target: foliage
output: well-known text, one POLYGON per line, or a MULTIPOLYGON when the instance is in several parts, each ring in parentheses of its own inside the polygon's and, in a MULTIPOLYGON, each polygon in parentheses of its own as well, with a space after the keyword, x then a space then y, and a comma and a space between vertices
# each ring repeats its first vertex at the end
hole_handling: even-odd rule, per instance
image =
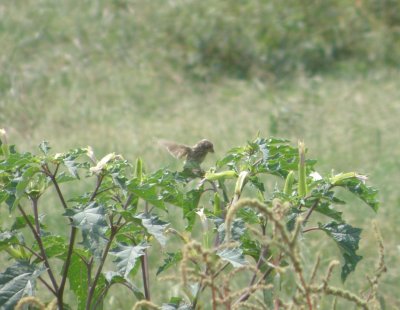
POLYGON ((358 253, 361 229, 352 227, 337 209, 338 205, 347 203, 338 196, 337 188, 347 190, 363 200, 374 212, 378 210, 377 191, 366 185, 366 177, 354 172, 334 174, 323 178, 315 169, 316 160, 307 159, 305 146, 300 142, 298 148, 291 146, 287 140, 258 137, 244 146, 234 148, 199 178, 188 177, 185 173, 171 171, 165 168, 147 174, 141 159, 137 160, 135 167, 121 156, 111 153, 98 160, 90 147, 74 149, 64 153, 53 153, 46 141, 39 145, 41 154, 21 153, 7 143, 6 133, 2 130, 0 172, 0 195, 2 206, 7 206, 16 223, 0 231, 0 250, 7 254, 13 264, 0 274, 0 307, 11 310, 23 296, 33 296, 38 288, 47 290, 53 294, 59 309, 70 308, 65 302, 66 282, 75 295, 78 309, 101 309, 110 287, 114 285, 123 285, 129 288, 139 301, 135 307, 158 308, 151 296, 149 258, 160 254, 155 245, 165 249, 176 235, 182 244, 173 252, 165 252, 165 259, 158 268, 156 277, 161 277, 178 264, 180 273, 174 272, 168 279, 180 284, 181 293, 162 304, 161 309, 197 309, 202 305, 224 306, 228 309, 244 306, 262 308, 275 306, 316 308, 325 295, 331 295, 354 303, 366 309, 379 307, 377 300, 377 287, 379 278, 385 269, 382 243, 380 239, 380 261, 378 271, 373 276, 367 297, 360 297, 348 291, 331 286, 329 282, 336 262, 330 263, 326 277, 318 281, 319 260, 310 276, 304 272, 301 239, 311 232, 318 232, 334 241, 343 255, 341 278, 344 283, 362 258, 358 253), (70 233, 68 238, 47 229, 39 212, 44 212, 44 195, 53 191, 59 199, 58 221, 70 233), (179 209, 187 225, 184 231, 164 219, 169 209, 179 209), (282 179, 273 192, 268 193, 265 178, 271 176, 282 179), (243 276, 249 277, 249 284, 238 288, 233 284, 243 276), (82 182, 92 181, 92 189, 81 194, 82 182), (285 282, 294 284, 295 289, 288 293, 280 285, 285 282), (76 190, 67 198, 63 185, 68 184, 76 190), (310 227, 309 222, 318 213, 320 224, 310 227), (58 271, 56 261, 60 261, 63 267, 58 271))
POLYGON ((169 44, 172 50, 171 57, 175 58, 178 64, 184 63, 188 71, 197 76, 204 77, 227 75, 245 78, 253 76, 284 75, 300 69, 313 73, 322 71, 343 60, 355 60, 366 65, 376 62, 391 63, 398 63, 397 59, 400 49, 398 42, 400 21, 398 0, 384 2, 375 0, 359 1, 321 1, 313 0, 306 3, 297 0, 283 1, 275 0, 266 2, 257 0, 231 3, 209 0, 199 1, 174 1, 169 10, 164 26, 170 39, 169 44))

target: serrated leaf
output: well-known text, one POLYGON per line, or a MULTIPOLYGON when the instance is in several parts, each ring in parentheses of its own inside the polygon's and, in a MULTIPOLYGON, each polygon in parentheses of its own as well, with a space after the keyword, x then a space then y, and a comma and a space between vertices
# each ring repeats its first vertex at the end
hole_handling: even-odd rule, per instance
POLYGON ((141 213, 134 217, 142 221, 142 225, 146 228, 147 232, 153 236, 160 244, 163 248, 166 244, 166 240, 167 240, 165 233, 166 228, 169 226, 169 223, 162 221, 155 215, 141 213))
POLYGON ((76 254, 74 252, 71 257, 71 261, 70 266, 68 272, 68 277, 70 288, 75 295, 77 302, 77 310, 81 310, 85 309, 86 304, 88 287, 87 286, 88 281, 87 276, 88 272, 87 271, 87 267, 80 257, 76 254))
POLYGON ((146 299, 143 293, 130 281, 121 276, 119 273, 113 271, 109 271, 105 273, 104 274, 105 279, 109 287, 114 284, 124 284, 124 286, 129 288, 133 293, 138 300, 146 299))
POLYGON ((240 242, 241 240, 241 246, 240 246, 243 251, 244 256, 245 255, 248 255, 252 257, 257 261, 259 258, 261 250, 261 247, 259 243, 254 240, 246 233, 245 235, 241 237, 240 242))
POLYGON ((171 297, 169 302, 167 303, 162 304, 161 309, 162 310, 192 310, 193 308, 189 305, 182 301, 182 298, 178 297, 171 297))
POLYGON ((56 180, 58 184, 69 182, 71 181, 75 181, 77 178, 70 175, 68 175, 64 172, 62 172, 57 175, 56 180))
MULTIPOLYGON (((19 216, 15 217, 15 220, 11 228, 11 230, 18 230, 23 228, 27 226, 28 224, 23 216, 19 216)), ((27 217, 30 223, 34 225, 34 219, 32 215, 27 215, 27 217)))
POLYGON ((134 246, 129 246, 120 244, 109 253, 117 258, 113 261, 117 264, 118 272, 126 279, 127 279, 131 271, 135 266, 136 262, 139 258, 139 257, 144 255, 144 251, 150 246, 144 243, 134 246))
POLYGON ((68 157, 63 160, 64 165, 67 167, 67 168, 69 172, 74 178, 79 179, 78 170, 78 166, 76 162, 70 157, 68 157))
POLYGON ((18 183, 16 187, 16 197, 19 198, 23 196, 25 192, 25 190, 33 176, 38 172, 39 172, 39 168, 35 166, 33 166, 28 168, 23 172, 23 173, 21 177, 18 179, 18 183))
POLYGON ((225 248, 218 250, 216 253, 221 259, 228 262, 232 264, 233 267, 237 268, 247 264, 247 262, 244 257, 243 252, 240 248, 225 248))
MULTIPOLYGON (((68 250, 67 241, 65 237, 53 235, 46 235, 42 237, 43 248, 44 246, 47 258, 55 257, 59 257, 63 258, 66 257, 67 251, 68 250)), ((39 251, 39 249, 37 245, 35 245, 34 250, 39 251)))
POLYGON ((339 248, 342 253, 344 259, 344 263, 342 267, 341 276, 342 281, 344 282, 349 274, 355 270, 357 264, 362 258, 362 256, 357 255, 356 252, 359 246, 360 236, 362 229, 356 228, 344 223, 331 222, 324 225, 319 224, 320 229, 324 231, 335 241, 339 248))
POLYGON ((128 190, 139 197, 158 208, 164 210, 166 210, 165 204, 163 198, 158 192, 156 185, 157 184, 140 184, 132 183, 128 185, 128 190))
MULTIPOLYGON (((231 237, 233 241, 239 241, 242 235, 245 233, 246 229, 244 221, 241 219, 235 218, 231 226, 231 237)), ((219 225, 218 230, 219 240, 224 240, 226 231, 225 228, 225 223, 221 223, 223 224, 219 225)))
POLYGON ((167 256, 164 260, 164 261, 163 265, 159 267, 156 274, 157 276, 161 273, 165 271, 176 264, 181 261, 183 256, 181 251, 177 251, 179 252, 171 253, 167 253, 166 252, 167 256))
POLYGON ((15 245, 20 243, 20 242, 16 234, 16 232, 12 231, 3 231, 5 232, 0 232, 0 250, 1 250, 10 246, 11 245, 15 245))
POLYGON ((346 179, 340 181, 335 184, 337 186, 343 187, 345 188, 365 202, 368 205, 376 212, 378 211, 379 205, 377 198, 378 191, 375 188, 365 185, 363 180, 361 180, 356 177, 352 178, 346 179))
POLYGON ((39 162, 32 154, 28 153, 10 153, 6 160, 0 162, 0 170, 4 170, 15 169, 25 166, 30 163, 35 163, 39 162))
POLYGON ((44 269, 38 266, 31 265, 26 262, 18 262, 10 267, 5 270, 6 271, 0 274, 0 308, 6 310, 12 310, 16 304, 23 296, 28 295, 33 295, 33 289, 35 286, 35 279, 43 273, 44 269))
POLYGON ((195 210, 197 209, 200 199, 203 190, 199 190, 195 189, 188 192, 187 192, 184 198, 183 206, 183 214, 184 218, 188 220, 188 222, 185 228, 187 231, 191 231, 195 223, 196 215, 195 210))
POLYGON ((339 222, 343 222, 342 216, 342 212, 336 211, 333 207, 329 202, 323 202, 325 203, 321 203, 315 208, 315 212, 316 211, 329 217, 339 222))
POLYGON ((39 149, 44 153, 42 154, 47 155, 49 151, 52 148, 48 145, 50 144, 46 141, 41 142, 39 145, 39 149))
POLYGON ((68 209, 65 215, 69 216, 72 220, 72 225, 78 228, 82 231, 83 243, 86 249, 89 249, 96 257, 100 257, 103 249, 107 240, 105 236, 105 233, 108 228, 107 222, 105 218, 106 211, 104 207, 94 202, 90 204, 83 210, 77 209, 68 209))

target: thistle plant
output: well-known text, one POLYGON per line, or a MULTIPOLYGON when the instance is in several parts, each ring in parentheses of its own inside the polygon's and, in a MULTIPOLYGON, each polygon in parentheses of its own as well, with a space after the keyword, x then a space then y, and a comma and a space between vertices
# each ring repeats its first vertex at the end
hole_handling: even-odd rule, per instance
POLYGON ((148 173, 141 158, 133 164, 120 155, 111 153, 98 159, 91 147, 74 149, 63 153, 54 153, 46 141, 39 145, 39 154, 18 151, 9 141, 4 130, 0 132, 0 203, 4 213, 9 211, 12 221, 0 223, 0 249, 8 259, 8 266, 0 270, 0 308, 5 309, 22 308, 28 304, 43 309, 102 309, 112 286, 121 285, 127 288, 137 300, 132 309, 315 309, 328 300, 337 305, 348 302, 365 309, 379 309, 379 282, 385 270, 383 242, 376 227, 378 268, 367 277, 368 288, 362 294, 348 290, 342 285, 333 285, 332 277, 339 272, 342 283, 353 273, 362 258, 358 253, 361 229, 348 224, 339 206, 347 203, 336 189, 348 190, 374 211, 378 211, 377 191, 366 184, 368 178, 354 171, 323 176, 316 171, 316 161, 308 159, 304 142, 294 148, 287 140, 259 137, 243 146, 234 148, 200 176, 164 168, 148 173), (307 241, 311 232, 334 241, 338 248, 337 257, 327 257, 323 250, 312 261, 305 259, 305 249, 314 246, 307 241), (155 291, 150 280, 155 276, 166 286, 163 292, 155 291), (183 216, 179 224, 167 222, 170 212, 183 216), (58 221, 57 228, 46 224, 46 212, 58 221), (152 257, 160 255, 159 247, 163 257, 161 265, 152 265, 152 257), (266 190, 272 179, 276 183, 273 190, 266 190), (179 292, 167 290, 173 285, 179 285, 179 292), (332 263, 322 264, 322 258, 332 263))

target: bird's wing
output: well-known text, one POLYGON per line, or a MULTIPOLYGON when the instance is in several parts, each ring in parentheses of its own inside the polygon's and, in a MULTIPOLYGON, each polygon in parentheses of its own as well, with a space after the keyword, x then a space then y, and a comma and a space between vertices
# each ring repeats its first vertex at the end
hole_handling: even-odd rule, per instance
POLYGON ((180 159, 185 157, 191 152, 191 148, 188 146, 181 144, 176 143, 171 141, 161 140, 160 139, 159 144, 162 146, 166 148, 171 155, 175 157, 180 159))

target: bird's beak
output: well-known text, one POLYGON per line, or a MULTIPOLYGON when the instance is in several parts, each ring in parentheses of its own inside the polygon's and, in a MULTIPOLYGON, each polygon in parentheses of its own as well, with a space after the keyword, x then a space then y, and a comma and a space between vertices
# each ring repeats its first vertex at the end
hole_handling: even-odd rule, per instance
POLYGON ((210 152, 213 153, 214 153, 214 148, 211 148, 210 152))

